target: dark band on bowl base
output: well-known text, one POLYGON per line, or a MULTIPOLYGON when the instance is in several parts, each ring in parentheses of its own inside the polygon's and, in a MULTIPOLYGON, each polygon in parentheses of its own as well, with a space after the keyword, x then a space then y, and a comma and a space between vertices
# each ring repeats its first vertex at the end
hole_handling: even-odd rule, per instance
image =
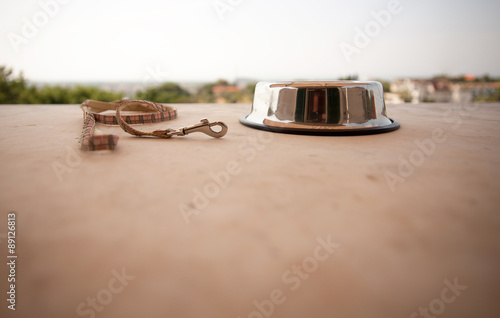
POLYGON ((257 129, 267 131, 278 133, 295 134, 307 135, 328 136, 348 136, 367 135, 384 133, 394 131, 400 128, 399 122, 390 118, 391 122, 393 122, 389 125, 373 127, 364 128, 347 128, 340 125, 338 129, 332 128, 328 130, 324 130, 301 128, 292 128, 274 127, 249 121, 246 119, 247 115, 245 115, 240 118, 240 123, 246 126, 257 129))

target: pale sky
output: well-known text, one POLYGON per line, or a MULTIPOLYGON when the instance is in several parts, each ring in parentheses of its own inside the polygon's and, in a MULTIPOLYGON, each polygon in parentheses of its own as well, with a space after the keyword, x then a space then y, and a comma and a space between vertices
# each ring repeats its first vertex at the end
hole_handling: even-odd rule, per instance
POLYGON ((219 79, 249 78, 258 80, 333 79, 350 74, 358 74, 363 78, 425 77, 443 73, 453 75, 468 74, 500 76, 500 0, 372 0, 348 1, 326 0, 198 0, 189 1, 155 0, 128 1, 124 0, 0 0, 0 65, 5 65, 24 72, 26 78, 33 81, 104 81, 123 82, 151 80, 154 76, 160 81, 211 81, 219 79), (382 11, 377 21, 372 13, 382 11), (360 35, 360 31, 367 31, 370 35, 360 35))

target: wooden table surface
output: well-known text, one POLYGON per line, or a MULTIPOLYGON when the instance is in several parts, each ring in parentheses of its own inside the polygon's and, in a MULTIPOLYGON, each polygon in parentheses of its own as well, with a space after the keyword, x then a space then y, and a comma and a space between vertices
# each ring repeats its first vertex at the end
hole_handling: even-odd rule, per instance
POLYGON ((199 134, 168 140, 131 137, 116 127, 99 126, 100 131, 117 133, 121 138, 115 151, 84 153, 77 148, 82 125, 82 113, 77 105, 0 105, 0 240, 2 264, 0 268, 1 317, 326 317, 500 317, 500 104, 460 105, 444 104, 388 105, 388 114, 402 123, 398 131, 379 135, 346 137, 299 136, 264 132, 239 125, 239 117, 249 112, 250 104, 221 105, 179 104, 179 119, 154 125, 155 129, 193 124, 203 117, 226 122, 230 130, 222 140, 199 134), (7 218, 11 210, 16 216, 15 312, 7 308, 10 287, 7 242, 7 218))

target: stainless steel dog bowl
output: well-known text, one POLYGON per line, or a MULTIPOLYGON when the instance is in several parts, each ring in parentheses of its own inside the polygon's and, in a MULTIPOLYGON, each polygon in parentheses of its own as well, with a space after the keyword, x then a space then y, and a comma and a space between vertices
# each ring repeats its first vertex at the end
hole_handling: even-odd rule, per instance
POLYGON ((399 123, 387 116, 383 93, 383 86, 378 82, 336 81, 315 82, 309 81, 307 82, 277 82, 273 83, 261 82, 256 86, 251 113, 241 118, 240 122, 249 127, 281 133, 287 133, 321 135, 356 135, 382 133, 395 130, 400 127, 399 123))

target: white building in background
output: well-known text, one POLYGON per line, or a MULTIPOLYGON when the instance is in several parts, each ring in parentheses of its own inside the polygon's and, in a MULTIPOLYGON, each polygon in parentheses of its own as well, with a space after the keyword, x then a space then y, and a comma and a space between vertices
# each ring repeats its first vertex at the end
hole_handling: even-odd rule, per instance
MULTIPOLYGON (((443 81, 404 79, 399 79, 391 83, 391 92, 397 93, 408 102, 414 103, 431 102, 439 102, 443 103, 450 102, 459 102, 453 100, 453 92, 459 90, 458 84, 454 84, 448 81, 443 81)), ((457 98, 461 95, 455 94, 457 98)))
POLYGON ((455 83, 448 80, 432 79, 434 80, 409 79, 399 79, 392 82, 390 87, 391 93, 397 94, 403 102, 420 103, 426 102, 449 103, 464 103, 471 102, 476 98, 480 98, 483 96, 489 96, 495 92, 499 87, 498 83, 463 82, 455 83))
POLYGON ((402 104, 406 102, 402 99, 401 98, 399 94, 395 93, 386 92, 385 94, 384 92, 384 99, 386 104, 402 104))

